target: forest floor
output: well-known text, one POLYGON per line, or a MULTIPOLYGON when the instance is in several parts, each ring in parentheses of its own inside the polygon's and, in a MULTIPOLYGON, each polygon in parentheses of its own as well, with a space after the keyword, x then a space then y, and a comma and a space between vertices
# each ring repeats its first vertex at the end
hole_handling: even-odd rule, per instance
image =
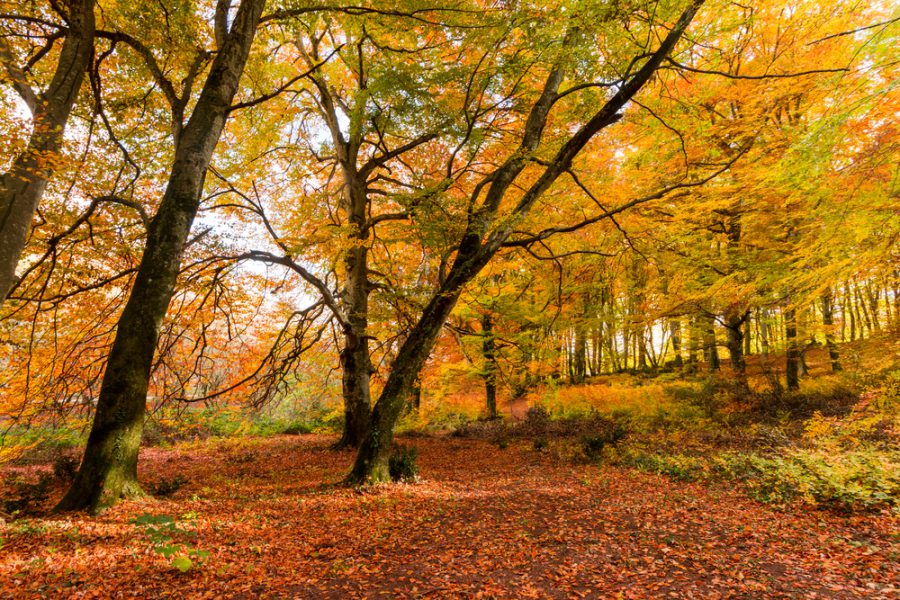
POLYGON ((888 513, 847 515, 797 508, 778 509, 753 501, 730 486, 681 482, 631 469, 568 463, 519 441, 503 449, 483 441, 443 437, 406 439, 402 443, 419 447, 420 483, 394 484, 362 491, 338 486, 352 461, 352 452, 330 450, 331 437, 307 435, 243 439, 213 439, 142 451, 141 478, 148 488, 181 474, 186 482, 170 496, 125 502, 97 518, 75 515, 20 519, 0 526, 0 597, 133 598, 416 598, 420 597, 541 598, 896 598, 900 591, 900 542, 896 517, 888 513), (162 545, 181 553, 193 547, 208 554, 182 573, 159 551, 162 545), (134 518, 147 514, 172 516, 173 523, 135 525, 134 518))

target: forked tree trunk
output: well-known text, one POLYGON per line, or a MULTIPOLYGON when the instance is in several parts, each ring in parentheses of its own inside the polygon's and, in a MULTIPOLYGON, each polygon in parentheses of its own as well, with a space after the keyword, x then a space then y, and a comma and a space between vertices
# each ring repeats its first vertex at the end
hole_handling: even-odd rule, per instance
POLYGON ((427 305, 421 317, 400 349, 393 363, 393 369, 372 412, 371 425, 358 451, 356 460, 347 480, 353 483, 390 481, 388 463, 393 437, 393 429, 409 390, 427 358, 447 318, 455 305, 462 287, 448 289, 445 285, 446 293, 437 295, 427 305))
POLYGON ((95 414, 81 466, 67 493, 55 510, 86 510, 96 513, 114 504, 122 497, 139 494, 136 468, 145 415, 149 378, 160 326, 172 296, 187 238, 198 209, 205 174, 222 131, 249 53, 265 0, 243 0, 237 12, 232 29, 216 57, 192 115, 179 138, 167 188, 156 215, 150 225, 146 244, 132 290, 118 323, 115 339, 108 359, 95 414))
POLYGON ((47 184, 57 167, 65 128, 93 54, 95 30, 94 0, 77 0, 66 4, 69 9, 67 29, 54 74, 46 91, 41 94, 32 90, 22 70, 15 66, 15 59, 5 41, 0 38, 0 69, 4 69, 13 86, 28 104, 33 116, 33 127, 26 150, 14 159, 8 171, 0 175, 0 307, 6 299, 15 282, 15 271, 26 244, 32 221, 47 184))

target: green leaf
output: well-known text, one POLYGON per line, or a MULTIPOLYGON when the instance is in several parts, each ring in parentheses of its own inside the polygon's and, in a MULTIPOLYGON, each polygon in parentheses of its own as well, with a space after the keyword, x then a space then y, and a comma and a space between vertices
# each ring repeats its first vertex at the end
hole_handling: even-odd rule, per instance
POLYGON ((133 519, 130 523, 137 525, 162 525, 174 523, 174 518, 169 515, 154 515, 146 513, 133 519))
POLYGON ((187 572, 193 565, 191 559, 186 556, 179 556, 172 559, 171 564, 182 573, 187 572))
POLYGON ((171 557, 179 551, 179 547, 170 545, 163 546, 154 547, 154 551, 162 555, 167 558, 171 557))

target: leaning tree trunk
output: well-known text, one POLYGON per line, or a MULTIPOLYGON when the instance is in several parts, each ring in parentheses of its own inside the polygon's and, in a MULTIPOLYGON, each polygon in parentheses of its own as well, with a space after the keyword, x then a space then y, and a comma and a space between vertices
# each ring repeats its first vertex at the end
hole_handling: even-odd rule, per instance
MULTIPOLYGON (((620 111, 655 73, 687 28, 704 0, 695 0, 684 11, 657 49, 634 75, 567 141, 561 146, 540 175, 518 200, 510 217, 497 220, 499 209, 509 189, 539 146, 550 111, 558 97, 558 90, 564 78, 565 52, 549 74, 539 97, 533 105, 526 121, 520 146, 482 183, 489 184, 482 201, 477 190, 472 199, 476 208, 470 212, 466 229, 457 248, 457 254, 446 278, 431 298, 393 361, 391 373, 373 410, 371 426, 359 450, 348 479, 350 483, 378 482, 389 480, 388 464, 394 428, 412 384, 431 351, 442 328, 465 286, 483 269, 512 234, 516 225, 561 175, 569 170, 575 157, 596 134, 620 119, 620 111)), ((574 39, 567 35, 564 46, 574 39)), ((474 189, 481 190, 485 186, 479 185, 474 189)))
POLYGON ((409 391, 426 360, 445 322, 461 293, 461 281, 459 287, 444 286, 445 292, 434 296, 425 309, 421 317, 401 347, 393 363, 393 369, 372 412, 371 425, 358 451, 355 463, 348 477, 350 483, 373 483, 390 481, 388 463, 393 437, 393 429, 409 391))
POLYGON ((94 0, 80 0, 69 4, 68 26, 51 83, 45 92, 38 94, 31 89, 23 72, 14 65, 14 58, 5 41, 0 39, 0 63, 4 64, 14 87, 22 95, 33 114, 33 128, 26 151, 15 158, 7 172, 0 176, 0 306, 5 301, 15 282, 16 267, 26 244, 32 221, 48 182, 57 167, 66 125, 92 57, 95 31, 94 0))
POLYGON ((67 493, 58 505, 57 510, 86 510, 96 513, 114 504, 122 497, 140 493, 136 470, 145 414, 149 379, 160 326, 172 297, 189 231, 198 209, 205 174, 222 131, 249 53, 265 0, 243 0, 237 12, 231 32, 216 57, 192 115, 179 138, 167 188, 156 215, 150 225, 146 244, 131 293, 118 323, 115 339, 108 359, 95 414, 81 466, 67 493))

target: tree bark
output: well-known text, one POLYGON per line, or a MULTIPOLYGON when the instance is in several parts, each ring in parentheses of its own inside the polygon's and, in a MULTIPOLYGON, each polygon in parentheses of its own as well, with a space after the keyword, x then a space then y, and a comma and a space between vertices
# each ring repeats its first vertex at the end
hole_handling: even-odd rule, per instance
POLYGON ((742 329, 749 315, 749 310, 741 314, 736 310, 732 309, 726 312, 725 319, 725 326, 727 337, 726 343, 730 357, 730 362, 736 376, 740 380, 745 380, 746 372, 746 364, 743 352, 744 334, 742 329))
POLYGON ((715 319, 711 316, 707 316, 703 318, 704 330, 703 329, 704 342, 704 352, 709 372, 714 372, 720 370, 720 358, 718 352, 718 347, 715 330, 715 319))
POLYGON ((581 322, 575 326, 574 334, 573 365, 573 383, 580 384, 585 381, 587 366, 587 347, 585 333, 585 327, 581 322))
POLYGON ((95 30, 94 0, 77 0, 69 4, 68 27, 54 74, 46 91, 37 95, 31 88, 23 71, 16 66, 10 49, 4 40, 0 40, 0 59, 14 87, 28 104, 33 116, 33 127, 26 150, 14 159, 8 171, 0 177, 0 307, 4 303, 16 281, 15 271, 26 245, 32 221, 48 182, 57 168, 66 125, 93 54, 95 30))
POLYGON ((793 391, 799 389, 800 365, 801 355, 797 340, 796 310, 792 307, 784 311, 785 327, 785 334, 787 347, 786 352, 786 379, 787 389, 793 391))
POLYGON ((492 418, 498 417, 497 406, 497 374, 498 368, 496 354, 496 341, 493 334, 493 321, 490 312, 485 312, 481 318, 483 340, 482 341, 482 349, 484 361, 483 376, 485 385, 487 417, 492 418))
POLYGON ((752 344, 751 337, 752 327, 751 318, 748 312, 748 316, 745 322, 744 331, 744 357, 749 356, 752 352, 752 344))
POLYGON ((680 319, 669 319, 670 339, 674 355, 673 362, 673 366, 680 368, 683 364, 683 359, 681 355, 681 323, 680 319))
POLYGON ((832 372, 840 372, 842 369, 839 358, 839 353, 835 342, 834 335, 833 300, 833 294, 830 288, 823 293, 821 298, 823 323, 825 330, 826 346, 829 356, 832 368, 832 372))
MULTIPOLYGON (((359 244, 347 251, 345 262, 347 269, 347 280, 343 301, 348 321, 344 333, 344 347, 341 352, 342 380, 342 388, 345 413, 345 421, 341 439, 337 442, 338 447, 358 447, 368 429, 371 416, 370 381, 372 371, 371 360, 367 331, 368 323, 368 298, 369 294, 367 248, 364 244, 364 233, 358 234, 359 244)), ((354 201, 354 223, 365 218, 366 201, 364 197, 361 202, 354 201)), ((360 224, 360 233, 364 225, 360 224)))
POLYGON ((691 317, 689 321, 689 326, 688 331, 689 335, 688 354, 688 364, 693 367, 697 362, 697 357, 699 350, 700 343, 698 330, 697 317, 691 317))
POLYGON ((880 317, 880 290, 869 281, 865 282, 865 294, 868 301, 871 316, 871 320, 875 331, 877 332, 881 330, 880 317))
POLYGON ((146 400, 152 363, 161 324, 173 294, 187 238, 198 209, 205 175, 223 128, 247 60, 265 0, 242 0, 227 40, 216 56, 193 113, 178 140, 168 185, 156 215, 150 225, 147 240, 132 290, 118 323, 115 339, 108 359, 95 414, 81 466, 67 493, 55 510, 86 510, 96 513, 114 504, 122 497, 139 493, 136 470, 146 408, 146 400))

